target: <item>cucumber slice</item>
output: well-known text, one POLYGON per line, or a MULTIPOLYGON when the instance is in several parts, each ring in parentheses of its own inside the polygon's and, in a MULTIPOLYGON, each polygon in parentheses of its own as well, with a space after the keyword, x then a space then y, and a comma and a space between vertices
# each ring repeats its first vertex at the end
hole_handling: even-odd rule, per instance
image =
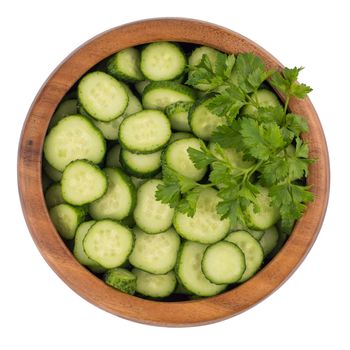
POLYGON ((61 236, 65 239, 69 240, 74 238, 76 230, 80 223, 84 221, 85 216, 85 212, 82 208, 74 207, 68 204, 59 204, 49 210, 49 214, 52 221, 56 229, 61 236))
POLYGON ((146 46, 141 53, 141 71, 147 79, 154 81, 158 81, 171 80, 180 76, 184 72, 186 65, 186 58, 180 47, 175 44, 167 42, 155 42, 146 46))
POLYGON ((207 55, 213 69, 215 68, 217 59, 217 55, 219 51, 210 47, 204 46, 200 46, 195 49, 191 54, 188 61, 189 61, 189 66, 195 67, 196 66, 200 63, 203 57, 203 55, 207 55))
POLYGON ((174 130, 183 131, 191 131, 191 129, 188 121, 188 117, 189 111, 191 107, 194 104, 191 102, 186 102, 180 101, 166 107, 165 112, 169 118, 171 125, 171 126, 174 130))
POLYGON ((88 257, 107 269, 121 266, 127 259, 132 250, 134 241, 132 232, 127 228, 116 222, 111 220, 101 220, 92 225, 85 237, 83 243, 84 250, 88 257))
POLYGON ((194 105, 191 109, 189 113, 189 123, 193 133, 198 137, 204 140, 208 141, 215 130, 218 126, 225 125, 227 124, 226 118, 218 116, 210 111, 207 107, 211 99, 207 99, 194 105))
POLYGON ((226 241, 220 241, 210 246, 205 250, 201 264, 204 275, 212 282, 216 284, 228 284, 236 282, 241 278, 245 270, 245 258, 243 252, 233 243, 226 241))
POLYGON ((245 211, 245 216, 247 225, 250 229, 261 230, 265 230, 270 227, 274 225, 279 220, 280 216, 279 210, 276 208, 271 206, 271 199, 269 196, 269 192, 267 188, 261 186, 257 186, 259 191, 256 197, 256 204, 260 210, 257 212, 254 211, 254 205, 251 203, 245 211))
POLYGON ((90 259, 86 254, 84 250, 83 243, 83 241, 90 228, 97 222, 93 220, 89 220, 91 221, 87 221, 80 224, 76 231, 74 242, 74 246, 73 253, 74 256, 78 261, 80 263, 87 266, 91 266, 95 267, 99 266, 95 261, 90 259))
POLYGON ((146 86, 143 93, 142 98, 142 103, 145 109, 151 109, 164 110, 168 106, 172 104, 180 101, 187 102, 194 102, 195 98, 195 92, 189 87, 176 82, 168 81, 164 81, 162 82, 153 82, 146 86))
POLYGON ((137 228, 134 229, 135 239, 135 244, 132 252, 129 258, 129 262, 134 266, 142 270, 155 274, 164 274, 170 271, 175 267, 178 251, 180 244, 180 237, 173 228, 168 229, 167 231, 156 234, 148 234, 137 228))
POLYGON ((134 212, 134 218, 137 226, 147 233, 152 234, 163 232, 169 229, 172 224, 172 221, 174 213, 174 209, 167 204, 164 204, 159 201, 157 201, 155 195, 158 185, 163 184, 163 181, 157 179, 153 179, 146 182, 139 187, 137 194, 137 203, 134 212))
POLYGON ((145 154, 136 154, 128 151, 122 148, 120 155, 120 161, 122 165, 125 170, 129 175, 133 175, 139 178, 148 178, 153 176, 160 172, 161 168, 161 151, 153 153, 145 154))
POLYGON ((47 207, 50 208, 60 204, 66 203, 62 195, 62 189, 60 184, 59 183, 55 183, 48 188, 45 193, 45 199, 47 207))
POLYGON ((67 116, 77 114, 77 99, 71 99, 63 101, 59 104, 50 121, 48 129, 50 129, 57 124, 62 119, 67 116))
POLYGON ((102 161, 106 150, 105 140, 99 130, 86 118, 79 115, 64 117, 56 126, 51 129, 45 140, 44 147, 44 151, 45 157, 51 166, 62 172, 70 162, 79 159, 85 159, 97 164, 102 161))
POLYGON ((108 270, 105 274, 104 277, 105 284, 106 283, 114 288, 119 290, 125 293, 133 295, 135 293, 136 289, 136 276, 131 272, 123 268, 116 268, 108 270))
MULTIPOLYGON (((252 98, 256 101, 257 101, 260 107, 274 107, 281 106, 281 104, 276 94, 269 90, 265 89, 259 89, 257 92, 252 95, 252 98)), ((250 104, 248 104, 242 108, 241 114, 248 115, 252 117, 255 117, 257 113, 257 108, 250 104)))
POLYGON ((264 231, 264 232, 262 236, 259 241, 263 249, 265 257, 271 253, 276 246, 279 240, 279 234, 277 228, 273 226, 264 231))
POLYGON ((119 159, 120 155, 121 147, 118 143, 108 150, 106 157, 106 167, 112 167, 110 168, 120 167, 121 165, 119 159))
POLYGON ((93 219, 98 220, 104 219, 121 220, 131 214, 135 206, 136 198, 136 193, 135 188, 129 177, 119 168, 106 168, 102 171, 107 175, 108 181, 108 187, 106 193, 99 199, 89 205, 89 213, 93 219))
POLYGON ((169 144, 177 140, 188 138, 193 138, 193 134, 185 132, 175 132, 177 133, 173 133, 169 141, 169 144))
POLYGON ((230 219, 225 219, 221 220, 220 216, 216 210, 217 205, 220 201, 220 199, 217 195, 217 191, 212 188, 201 189, 197 202, 196 212, 192 218, 178 211, 175 212, 173 223, 176 230, 183 238, 193 241, 208 244, 214 243, 224 238, 228 232, 230 227, 230 219))
POLYGON ((92 202, 103 196, 107 189, 108 183, 106 175, 101 170, 99 167, 92 163, 84 160, 77 160, 70 163, 64 170, 61 182, 62 188, 62 195, 65 201, 70 204, 79 206, 87 204, 92 202))
POLYGON ((175 290, 176 284, 176 278, 175 274, 172 270, 166 274, 157 275, 153 274, 134 268, 132 272, 136 277, 136 291, 141 294, 150 297, 156 298, 160 298, 168 296, 175 290))
POLYGON ((244 231, 237 231, 229 234, 225 239, 227 241, 236 244, 242 251, 245 257, 246 268, 241 278, 238 282, 241 283, 247 280, 253 276, 259 269, 262 264, 264 257, 263 249, 262 248, 258 241, 253 238, 248 232, 244 231))
POLYGON ((103 72, 95 71, 84 76, 81 80, 78 86, 78 94, 80 102, 89 115, 98 120, 106 122, 114 119, 123 114, 128 104, 128 95, 123 85, 117 80, 111 76, 103 72))
POLYGON ((119 139, 123 148, 135 153, 152 153, 159 150, 169 141, 171 134, 171 129, 169 121, 165 114, 159 111, 153 110, 145 110, 134 114, 123 120, 119 130, 119 139))
POLYGON ((182 285, 189 291, 199 296, 211 296, 221 293, 226 287, 226 285, 220 285, 210 282, 203 273, 201 267, 202 258, 207 247, 208 246, 203 244, 187 241, 181 246, 176 269, 177 275, 182 285))
POLYGON ((43 168, 45 173, 49 178, 55 182, 57 182, 61 181, 62 176, 62 172, 56 169, 49 164, 46 159, 43 159, 43 168))
POLYGON ((199 150, 201 149, 201 141, 196 138, 186 138, 184 139, 176 140, 168 145, 164 153, 164 157, 163 159, 166 165, 177 172, 195 181, 201 180, 204 176, 208 168, 197 169, 191 160, 188 154, 188 148, 193 148, 199 150))
POLYGON ((150 84, 150 81, 148 80, 145 80, 135 83, 135 88, 137 92, 141 95, 143 94, 144 90, 146 87, 146 86, 150 84))
POLYGON ((140 52, 135 48, 131 47, 122 50, 115 54, 111 58, 108 62, 107 67, 108 73, 119 79, 124 80, 130 82, 135 82, 140 81, 144 79, 144 77, 140 69, 140 52))

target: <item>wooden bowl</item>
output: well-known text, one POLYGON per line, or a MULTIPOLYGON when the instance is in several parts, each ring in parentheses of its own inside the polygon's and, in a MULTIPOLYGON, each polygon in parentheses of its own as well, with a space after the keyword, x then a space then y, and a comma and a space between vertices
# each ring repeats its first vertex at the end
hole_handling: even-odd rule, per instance
POLYGON ((171 302, 151 301, 128 295, 111 288, 77 262, 56 231, 50 219, 44 200, 41 175, 43 142, 51 116, 63 96, 84 73, 103 59, 120 50, 128 47, 161 40, 194 43, 213 47, 228 53, 251 52, 261 57, 269 68, 282 68, 281 64, 271 55, 252 41, 230 30, 208 23, 195 20, 172 18, 163 18, 136 22, 121 26, 103 33, 84 44, 76 50, 61 63, 44 84, 33 102, 23 127, 18 154, 18 185, 24 215, 31 234, 40 252, 51 267, 64 282, 81 296, 93 304, 111 313, 127 319, 143 323, 164 326, 186 326, 206 324, 224 319, 241 313, 264 299, 285 282, 302 261, 315 241, 323 221, 328 201, 329 187, 329 162, 326 143, 319 119, 309 99, 290 101, 290 108, 293 112, 306 116, 311 131, 304 137, 309 142, 310 156, 318 159, 316 163, 310 166, 309 183, 315 196, 315 201, 309 205, 305 214, 296 225, 292 234, 279 253, 264 268, 248 281, 238 287, 217 296, 199 300, 180 302, 171 302))

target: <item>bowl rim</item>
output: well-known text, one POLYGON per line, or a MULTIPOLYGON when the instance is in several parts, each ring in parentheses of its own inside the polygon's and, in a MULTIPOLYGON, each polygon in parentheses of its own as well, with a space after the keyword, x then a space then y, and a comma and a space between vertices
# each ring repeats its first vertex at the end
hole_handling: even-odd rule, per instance
POLYGON ((153 18, 129 23, 108 30, 92 38, 80 46, 64 59, 46 80, 37 94, 29 110, 23 126, 19 144, 17 171, 19 195, 25 220, 34 241, 45 260, 60 278, 72 289, 86 300, 106 311, 126 319, 142 323, 163 326, 190 326, 207 324, 228 318, 238 314, 257 304, 271 294, 283 284, 302 262, 315 241, 323 222, 328 202, 330 181, 329 159, 325 137, 316 112, 309 98, 302 100, 291 99, 290 109, 294 112, 305 116, 309 123, 310 132, 302 137, 309 143, 310 157, 317 158, 317 162, 311 165, 308 180, 315 195, 315 201, 309 204, 306 213, 297 223, 290 237, 277 255, 260 271, 252 278, 240 286, 216 296, 198 300, 170 302, 148 300, 122 293, 110 287, 77 262, 51 223, 45 203, 41 175, 43 142, 51 116, 64 95, 86 71, 108 56, 124 48, 160 40, 183 42, 210 46, 229 53, 244 52, 252 52, 262 58, 268 68, 283 68, 282 64, 257 44, 241 35, 223 27, 199 20, 184 18, 153 18))

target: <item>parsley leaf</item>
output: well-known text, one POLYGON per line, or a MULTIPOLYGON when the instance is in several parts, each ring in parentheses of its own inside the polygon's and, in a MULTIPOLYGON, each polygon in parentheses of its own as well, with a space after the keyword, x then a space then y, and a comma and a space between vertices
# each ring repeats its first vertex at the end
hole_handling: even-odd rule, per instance
POLYGON ((312 88, 304 84, 297 83, 297 79, 299 74, 303 67, 299 68, 295 67, 291 69, 285 67, 282 72, 275 72, 271 75, 270 84, 274 87, 283 93, 288 97, 293 96, 301 99, 305 98, 308 93, 312 91, 312 88))
POLYGON ((245 93, 250 93, 258 89, 262 82, 270 75, 265 72, 265 67, 264 63, 261 58, 251 53, 242 53, 237 56, 236 63, 233 70, 233 73, 237 82, 237 84, 245 93))
POLYGON ((241 136, 239 132, 240 127, 238 122, 234 121, 230 126, 226 125, 222 125, 216 128, 214 132, 212 133, 211 137, 211 141, 217 143, 222 147, 224 148, 228 148, 234 146, 238 148, 238 150, 239 150, 241 143, 241 136))
POLYGON ((203 91, 210 91, 215 89, 226 82, 229 78, 231 74, 235 61, 234 55, 227 55, 223 53, 218 52, 216 57, 215 66, 213 67, 211 63, 207 54, 204 54, 202 58, 200 63, 196 66, 189 66, 189 72, 188 79, 186 82, 186 84, 199 88, 203 91))
POLYGON ((183 199, 181 200, 177 206, 177 210, 181 212, 182 213, 186 214, 190 217, 193 217, 196 211, 197 202, 199 197, 200 191, 200 187, 195 187, 194 189, 187 193, 183 199))
POLYGON ((198 186, 196 182, 180 174, 168 167, 164 165, 163 172, 163 184, 160 184, 157 186, 157 190, 155 194, 157 200, 165 204, 167 203, 171 208, 175 208, 178 204, 181 198, 181 194, 189 191, 196 186, 198 186))
POLYGON ((272 200, 273 205, 280 209, 281 219, 281 225, 282 229, 286 231, 290 231, 295 221, 301 217, 304 212, 306 208, 306 204, 312 201, 314 198, 313 194, 309 191, 309 187, 305 186, 302 186, 290 183, 285 183, 280 184, 271 186, 269 194, 272 200))
POLYGON ((246 98, 240 89, 233 85, 229 85, 220 90, 220 93, 210 99, 208 105, 207 105, 210 111, 219 116, 226 117, 230 124, 231 124, 238 114, 240 109, 246 104, 246 98))
POLYGON ((295 114, 289 113, 286 116, 286 118, 285 127, 289 130, 296 136, 298 137, 301 133, 309 131, 308 130, 308 125, 306 120, 301 116, 295 114))
POLYGON ((198 170, 204 168, 216 160, 217 159, 213 156, 211 154, 208 150, 203 147, 201 152, 198 150, 191 147, 190 146, 187 150, 189 156, 192 162, 198 170))
POLYGON ((259 124, 257 120, 249 118, 245 118, 241 120, 240 127, 241 125, 240 133, 242 137, 242 141, 245 147, 245 151, 251 156, 261 160, 267 160, 283 147, 285 145, 280 127, 275 122, 271 123, 263 123, 259 124))
POLYGON ((181 193, 180 186, 176 183, 169 183, 167 184, 160 184, 157 186, 157 190, 155 194, 156 199, 161 202, 165 204, 169 204, 170 208, 175 208, 179 202, 181 193))

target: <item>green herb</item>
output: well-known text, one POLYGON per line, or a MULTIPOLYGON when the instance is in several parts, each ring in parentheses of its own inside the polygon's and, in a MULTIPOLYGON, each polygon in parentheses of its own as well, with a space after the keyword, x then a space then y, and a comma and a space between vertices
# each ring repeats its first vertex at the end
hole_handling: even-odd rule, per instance
POLYGON ((218 196, 222 199, 216 210, 223 218, 229 218, 235 226, 239 223, 245 225, 245 209, 253 203, 255 211, 260 211, 255 199, 259 191, 257 184, 268 188, 273 206, 279 208, 281 217, 281 226, 284 231, 290 231, 295 221, 301 217, 305 210, 307 203, 313 200, 313 196, 308 186, 303 185, 305 179, 308 175, 308 167, 314 161, 308 158, 308 145, 303 142, 299 135, 308 131, 307 122, 302 116, 287 112, 290 98, 304 98, 312 90, 308 85, 298 83, 297 79, 302 68, 284 68, 282 72, 266 70, 263 61, 258 57, 250 53, 238 54, 235 62, 233 55, 219 54, 214 68, 205 54, 197 67, 190 67, 188 85, 205 87, 210 97, 209 109, 216 114, 227 119, 227 125, 219 126, 212 135, 211 142, 216 143, 215 152, 211 152, 203 142, 200 150, 189 148, 187 153, 194 164, 199 170, 210 165, 208 183, 204 184, 197 183, 165 167, 164 172, 164 185, 158 186, 157 199, 190 216, 194 215, 200 188, 214 186, 218 189, 218 196), (285 106, 261 107, 254 95, 266 80, 285 97, 285 106), (251 160, 251 166, 241 168, 230 162, 225 155, 225 148, 232 147, 243 154, 243 158, 251 160), (254 116, 240 114, 242 107, 249 104, 256 108, 254 116))

